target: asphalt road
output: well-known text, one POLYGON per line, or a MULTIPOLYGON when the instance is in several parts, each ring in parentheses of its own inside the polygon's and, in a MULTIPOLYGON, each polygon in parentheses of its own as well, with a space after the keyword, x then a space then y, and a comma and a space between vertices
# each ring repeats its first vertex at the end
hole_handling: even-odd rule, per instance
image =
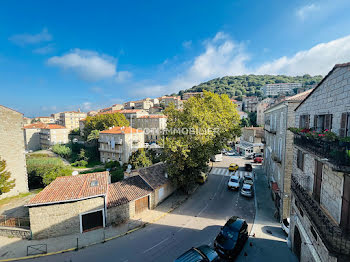
POLYGON ((99 261, 127 262, 156 261, 172 261, 191 247, 206 244, 212 245, 216 236, 228 218, 233 215, 239 216, 245 219, 251 228, 255 212, 254 199, 248 199, 240 196, 239 192, 229 191, 227 188, 228 176, 216 175, 211 174, 207 183, 203 185, 180 207, 170 214, 155 223, 135 232, 120 238, 102 244, 98 244, 91 247, 74 252, 38 258, 34 261, 57 261, 61 262, 66 261, 78 262, 99 261))

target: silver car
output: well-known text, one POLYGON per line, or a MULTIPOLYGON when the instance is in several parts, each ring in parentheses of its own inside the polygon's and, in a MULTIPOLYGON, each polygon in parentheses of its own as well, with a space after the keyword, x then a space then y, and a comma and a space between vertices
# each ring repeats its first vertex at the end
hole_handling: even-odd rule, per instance
POLYGON ((243 184, 242 188, 241 189, 240 194, 246 197, 253 197, 254 195, 253 185, 251 184, 243 184))

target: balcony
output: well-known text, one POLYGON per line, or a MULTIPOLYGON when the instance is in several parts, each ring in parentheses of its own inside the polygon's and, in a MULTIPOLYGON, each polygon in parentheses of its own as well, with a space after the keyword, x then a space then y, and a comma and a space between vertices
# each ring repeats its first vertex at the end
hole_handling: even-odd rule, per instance
POLYGON ((350 156, 347 152, 350 148, 350 143, 343 143, 339 141, 327 141, 320 139, 316 139, 307 137, 303 135, 298 134, 294 134, 294 144, 312 153, 321 158, 325 158, 329 162, 334 165, 334 169, 341 172, 350 171, 350 156))
POLYGON ((118 153, 120 154, 124 151, 121 149, 113 149, 109 147, 110 148, 105 148, 99 147, 98 150, 103 152, 118 153))
POLYGON ((268 124, 265 123, 264 128, 264 130, 272 134, 276 134, 276 130, 272 125, 268 124))
POLYGON ((331 220, 325 213, 320 206, 310 195, 299 182, 303 180, 298 176, 292 175, 292 180, 291 187, 292 191, 305 212, 306 212, 313 226, 316 230, 329 251, 334 254, 341 255, 350 256, 350 232, 347 232, 340 227, 331 220))

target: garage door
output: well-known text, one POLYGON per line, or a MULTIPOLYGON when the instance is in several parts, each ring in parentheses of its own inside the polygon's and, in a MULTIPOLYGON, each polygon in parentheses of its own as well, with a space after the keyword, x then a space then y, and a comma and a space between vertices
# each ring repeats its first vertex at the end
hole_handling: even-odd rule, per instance
POLYGON ((104 227, 103 226, 103 214, 102 210, 94 212, 82 215, 82 231, 85 232, 100 228, 104 227))
POLYGON ((138 214, 149 208, 149 197, 147 196, 145 197, 144 197, 135 201, 135 213, 138 214))

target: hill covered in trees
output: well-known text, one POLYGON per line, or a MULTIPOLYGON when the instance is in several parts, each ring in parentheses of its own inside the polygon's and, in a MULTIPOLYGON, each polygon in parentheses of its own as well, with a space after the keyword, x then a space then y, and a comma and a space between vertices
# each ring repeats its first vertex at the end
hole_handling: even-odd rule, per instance
POLYGON ((187 92, 200 92, 205 90, 220 94, 226 94, 231 97, 238 96, 239 99, 243 96, 254 96, 262 97, 263 94, 260 88, 266 84, 283 83, 302 83, 306 87, 314 85, 321 81, 322 77, 321 75, 315 76, 311 76, 307 74, 302 76, 294 76, 296 77, 281 75, 251 75, 231 76, 227 76, 220 78, 216 78, 206 82, 200 84, 184 91, 183 90, 179 92, 179 96, 187 92))

